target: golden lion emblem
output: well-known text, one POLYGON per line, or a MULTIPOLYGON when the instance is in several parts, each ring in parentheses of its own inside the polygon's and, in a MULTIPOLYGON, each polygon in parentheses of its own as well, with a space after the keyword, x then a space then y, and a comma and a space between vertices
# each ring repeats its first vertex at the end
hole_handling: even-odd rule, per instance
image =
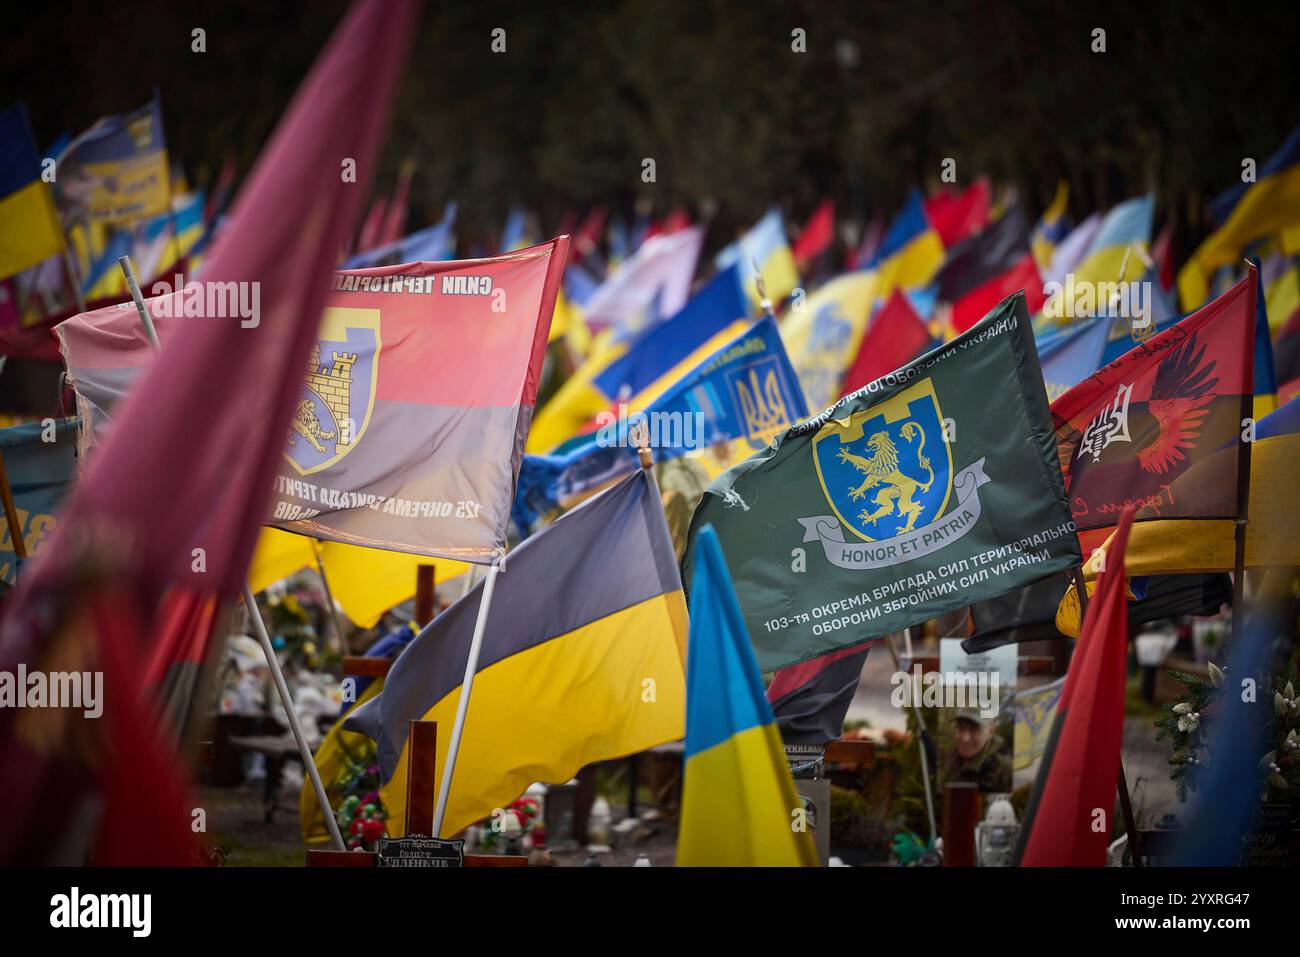
MULTIPOLYGON (((337 434, 336 430, 325 431, 322 427, 315 410, 314 403, 311 399, 304 399, 298 403, 292 423, 293 431, 304 437, 317 452, 324 454, 327 450, 321 441, 331 441, 335 439, 337 434)), ((289 446, 295 445, 295 437, 291 434, 289 438, 289 446)))
POLYGON ((911 444, 919 435, 918 462, 928 473, 928 477, 923 483, 900 471, 898 450, 887 432, 879 431, 871 435, 866 443, 871 453, 865 457, 853 454, 844 448, 840 448, 838 454, 840 461, 850 464, 866 476, 863 482, 848 493, 854 502, 864 497, 872 487, 883 486, 873 498, 874 510, 864 508, 858 515, 859 520, 869 524, 896 511, 897 515, 907 519, 900 532, 912 531, 924 507, 913 499, 918 489, 923 493, 928 492, 934 480, 934 472, 929 460, 924 454, 925 432, 916 422, 908 422, 901 428, 901 434, 911 444))

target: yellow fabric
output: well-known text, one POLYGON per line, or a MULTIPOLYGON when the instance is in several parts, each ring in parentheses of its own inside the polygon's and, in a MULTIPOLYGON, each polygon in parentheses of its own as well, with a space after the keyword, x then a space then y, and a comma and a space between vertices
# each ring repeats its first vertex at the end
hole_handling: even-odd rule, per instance
POLYGON ((65 247, 65 243, 48 185, 38 178, 0 200, 0 278, 11 276, 62 252, 65 247))
POLYGON ((838 398, 845 373, 854 360, 867 327, 873 303, 877 297, 879 281, 876 273, 863 271, 845 274, 832 279, 798 307, 791 306, 784 314, 780 326, 780 333, 788 355, 803 388, 810 412, 819 412, 838 398), (813 339, 814 330, 819 328, 819 315, 825 341, 813 339), (847 324, 847 336, 841 336, 832 324, 847 324))
POLYGON ((884 301, 897 288, 908 290, 923 286, 931 280, 943 264, 945 257, 945 249, 939 236, 932 228, 914 239, 897 252, 879 264, 879 284, 877 292, 877 300, 884 301))
POLYGON ((796 829, 798 811, 802 808, 775 723, 752 727, 686 759, 676 861, 677 866, 819 866, 811 832, 811 822, 806 829, 796 829))
POLYGON ((314 565, 315 559, 313 539, 274 528, 262 528, 248 571, 248 579, 251 589, 255 594, 300 570, 314 565))
MULTIPOLYGON (((773 251, 764 262, 759 264, 759 269, 763 279, 767 298, 774 303, 779 303, 793 292, 799 285, 800 279, 791 247, 787 244, 782 244, 773 251)), ((760 301, 752 266, 747 262, 742 271, 746 290, 752 302, 756 304, 760 301)))
POLYGON ((611 339, 603 335, 592 344, 592 353, 586 360, 534 416, 526 444, 526 451, 535 454, 545 454, 574 435, 593 417, 610 406, 610 399, 593 385, 595 377, 626 351, 626 343, 613 343, 611 339))
POLYGON ((750 327, 753 323, 748 319, 738 319, 717 333, 660 376, 640 392, 629 399, 627 404, 629 413, 646 409, 669 389, 677 384, 686 375, 750 327))
POLYGON ((255 593, 305 568, 315 568, 315 548, 320 547, 321 558, 333 597, 350 621, 362 628, 373 627, 386 611, 414 596, 416 589, 416 568, 427 563, 435 567, 435 583, 440 586, 468 570, 468 563, 330 542, 317 544, 314 539, 273 528, 263 528, 248 573, 249 583, 255 593))
MULTIPOLYGON (((447 838, 516 799, 535 781, 565 783, 587 764, 629 755, 683 737, 685 702, 683 660, 687 629, 685 604, 681 590, 655 597, 530 648, 480 670, 475 677, 441 835, 447 838)), ((403 834, 407 785, 408 745, 404 745, 395 774, 380 791, 389 814, 388 833, 395 837, 403 834)), ((460 692, 459 686, 422 716, 439 723, 437 774, 441 778, 460 692)))
POLYGON ((1222 227, 1207 238, 1188 260, 1178 275, 1178 286, 1182 308, 1186 311, 1199 307, 1208 296, 1208 277, 1220 267, 1237 262, 1246 246, 1254 240, 1268 236, 1279 236, 1284 254, 1293 254, 1300 246, 1300 165, 1295 165, 1263 179, 1248 188, 1222 227))
MULTIPOLYGON (((1295 477, 1300 469, 1300 434, 1285 434, 1257 441, 1253 447, 1245 547, 1245 567, 1300 566, 1300 508, 1296 508, 1295 477)), ((1135 521, 1131 529, 1125 557, 1126 574, 1137 575, 1231 572, 1235 566, 1235 522, 1228 520, 1170 520, 1135 521)), ((1058 610, 1057 625, 1064 634, 1078 635, 1078 603, 1071 589, 1066 593, 1058 610)), ((1093 580, 1100 572, 1102 556, 1112 541, 1108 539, 1084 565, 1085 579, 1093 580)), ((1181 490, 1176 482, 1170 494, 1177 502, 1181 490)))
POLYGON ((325 541, 320 546, 322 559, 332 595, 349 619, 360 628, 373 627, 385 612, 415 595, 418 565, 434 565, 435 586, 441 590, 445 584, 470 569, 469 563, 325 541))
MULTIPOLYGON (((314 759, 327 794, 337 787, 349 769, 348 753, 359 755, 373 750, 373 743, 365 734, 343 730, 343 720, 364 703, 379 694, 383 687, 384 679, 378 678, 371 681, 359 698, 331 728, 317 749, 314 759)), ((309 776, 304 776, 300 791, 300 828, 303 841, 309 844, 328 844, 331 839, 309 776)))
POLYGON ((1270 332, 1276 334, 1285 324, 1300 306, 1300 266, 1293 265, 1281 276, 1276 279, 1266 290, 1265 298, 1270 332))
MULTIPOLYGON (((1031 250, 1040 272, 1046 272, 1051 265, 1052 253, 1057 245, 1044 235, 1040 229, 1036 229, 1031 240, 1031 250)), ((1068 183, 1062 180, 1058 182, 1053 200, 1043 214, 1041 223, 1056 223, 1067 211, 1069 191, 1068 183)))

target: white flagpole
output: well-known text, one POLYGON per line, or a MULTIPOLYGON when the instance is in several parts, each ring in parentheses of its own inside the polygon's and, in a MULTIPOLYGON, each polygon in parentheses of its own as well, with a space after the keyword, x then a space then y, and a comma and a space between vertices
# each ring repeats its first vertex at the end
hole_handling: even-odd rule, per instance
MULTIPOLYGON (((298 747, 305 769, 309 775, 324 819, 338 850, 347 850, 339 829, 332 808, 315 764, 314 758, 306 743, 284 677, 250 586, 246 583, 244 589, 244 600, 261 644, 298 747)), ((130 256, 122 256, 119 260, 147 336, 155 353, 159 348, 157 333, 140 290, 130 256)))
POLYGON ((310 779, 326 825, 334 842, 339 850, 347 850, 311 751, 306 742, 290 693, 264 621, 259 610, 250 585, 245 582, 243 597, 249 615, 268 663, 272 676, 305 767, 310 779))
POLYGON ((481 646, 493 595, 495 579, 505 558, 497 557, 489 568, 484 584, 466 665, 444 769, 435 808, 431 837, 440 837, 458 752, 466 717, 474 677, 477 670, 481 646))

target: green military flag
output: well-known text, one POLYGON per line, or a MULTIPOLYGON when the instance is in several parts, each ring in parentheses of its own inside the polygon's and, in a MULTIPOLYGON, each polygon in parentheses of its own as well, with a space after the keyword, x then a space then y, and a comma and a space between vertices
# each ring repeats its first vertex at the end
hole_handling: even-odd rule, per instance
POLYGON ((821 414, 784 432, 767 448, 719 476, 709 487, 692 519, 683 569, 690 569, 697 530, 711 522, 723 546, 761 669, 769 671, 898 630, 1079 564, 1081 555, 1065 493, 1045 390, 1022 292, 1016 293, 961 336, 847 396, 821 414))

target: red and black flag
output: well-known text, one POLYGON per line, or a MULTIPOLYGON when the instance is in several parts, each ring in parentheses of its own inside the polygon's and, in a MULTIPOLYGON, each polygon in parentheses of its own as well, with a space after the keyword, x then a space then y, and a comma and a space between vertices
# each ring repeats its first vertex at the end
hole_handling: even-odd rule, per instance
POLYGON ((1140 521, 1175 519, 1236 519, 1241 458, 1246 445, 1241 435, 1252 409, 1256 282, 1253 266, 1248 275, 1220 297, 1107 365, 1056 400, 1051 407, 1068 497, 1085 559, 1113 532, 1119 515, 1130 504, 1140 509, 1140 521), (1195 470, 1196 481, 1177 481, 1195 470), (1214 454, 1232 447, 1234 455, 1214 454))
POLYGON ((1114 803, 1120 766, 1124 719, 1125 674, 1127 655, 1126 586, 1123 558, 1133 517, 1132 506, 1122 512, 1109 563, 1085 616, 1078 647, 1072 659, 1058 703, 1056 716, 1026 812, 1017 855, 1018 866, 1104 866, 1111 830, 1108 818, 1114 803))
POLYGON ((847 711, 857 689, 870 644, 845 647, 825 655, 778 670, 767 690, 767 697, 785 745, 823 745, 840 737, 847 711))
POLYGON ((938 301, 952 306, 951 326, 954 333, 964 332, 1007 296, 1024 289, 1027 308, 1031 315, 1040 309, 1044 300, 1042 282, 1031 254, 1029 226, 1019 205, 1015 204, 1000 218, 978 233, 962 241, 950 250, 945 263, 935 279, 938 286, 938 301))

